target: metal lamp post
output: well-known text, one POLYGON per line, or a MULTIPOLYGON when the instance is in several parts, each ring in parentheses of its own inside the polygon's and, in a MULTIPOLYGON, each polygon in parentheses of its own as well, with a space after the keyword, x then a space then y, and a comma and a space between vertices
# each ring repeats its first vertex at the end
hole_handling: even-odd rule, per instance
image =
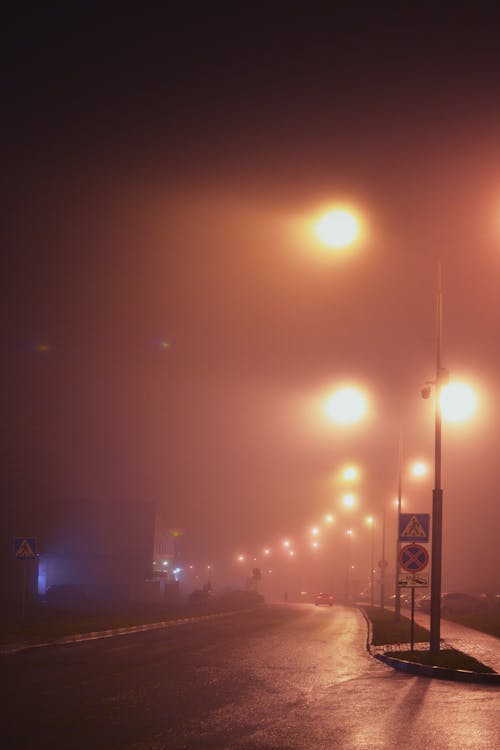
POLYGON ((431 575, 430 632, 429 644, 431 653, 438 653, 440 649, 441 601, 442 566, 442 527, 443 493, 441 485, 442 421, 442 411, 440 399, 442 388, 448 380, 448 372, 442 367, 441 360, 442 336, 442 290, 441 267, 438 263, 437 276, 436 313, 436 375, 434 381, 428 381, 422 390, 422 398, 429 398, 433 386, 434 389, 435 425, 434 474, 434 486, 432 494, 432 526, 431 549, 432 560, 431 575))
POLYGON ((387 562, 385 559, 385 540, 386 518, 386 511, 385 504, 383 508, 382 525, 382 558, 379 564, 381 568, 380 573, 380 605, 381 609, 385 609, 385 569, 387 562))
POLYGON ((430 632, 430 651, 437 654, 440 650, 441 598, 442 563, 442 523, 443 491, 441 485, 441 447, 442 417, 440 399, 441 389, 447 377, 446 371, 441 366, 442 317, 442 290, 441 269, 438 265, 437 293, 436 298, 436 358, 435 401, 435 475, 432 506, 432 531, 431 548, 432 558, 431 581, 430 632))
POLYGON ((349 603, 351 597, 350 584, 351 555, 351 547, 352 529, 347 529, 346 534, 346 560, 345 583, 345 602, 349 603))
POLYGON ((374 605, 374 594, 375 574, 375 570, 374 566, 375 564, 374 557, 375 559, 374 546, 374 519, 372 516, 369 521, 371 528, 371 563, 370 586, 370 601, 372 608, 374 605))
POLYGON ((400 436, 398 446, 398 485, 397 508, 397 523, 396 546, 395 575, 395 620, 400 621, 401 603, 401 599, 399 583, 400 563, 399 559, 400 549, 400 544, 399 539, 402 501, 402 439, 400 436))

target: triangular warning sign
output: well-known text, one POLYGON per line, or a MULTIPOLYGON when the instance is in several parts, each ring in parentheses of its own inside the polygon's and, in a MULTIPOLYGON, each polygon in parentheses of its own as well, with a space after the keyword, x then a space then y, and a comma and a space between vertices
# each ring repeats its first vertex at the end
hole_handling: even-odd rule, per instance
POLYGON ((31 558, 35 558, 36 556, 28 540, 24 539, 16 550, 16 557, 22 559, 31 558))
POLYGON ((400 536, 403 538, 411 537, 409 538, 423 538, 427 536, 426 532, 419 521, 417 517, 413 515, 402 532, 400 536))

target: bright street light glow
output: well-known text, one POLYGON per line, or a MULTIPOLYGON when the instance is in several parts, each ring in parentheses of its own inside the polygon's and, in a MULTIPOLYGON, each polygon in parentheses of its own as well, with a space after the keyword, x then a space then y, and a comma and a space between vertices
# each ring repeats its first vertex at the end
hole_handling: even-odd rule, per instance
POLYGON ((347 529, 346 531, 346 535, 348 536, 352 536, 353 532, 352 529, 347 529))
POLYGON ((428 471, 428 468, 426 464, 422 462, 419 461, 414 463, 411 469, 411 473, 416 477, 421 477, 426 475, 428 471))
POLYGON ((238 559, 239 562, 243 562, 245 560, 245 556, 243 555, 239 555, 237 559, 238 559))
POLYGON ((270 552, 271 552, 269 548, 265 548, 267 549, 264 549, 264 555, 268 556, 269 554, 270 556, 270 552))
POLYGON ((326 514, 325 517, 325 522, 329 524, 333 523, 334 521, 334 516, 331 514, 326 514))
POLYGON ((368 516, 366 519, 366 523, 370 525, 370 526, 373 525, 374 521, 374 518, 372 516, 368 516))
POLYGON ((330 211, 323 215, 316 224, 315 228, 316 234, 321 243, 330 248, 335 249, 342 249, 352 244, 358 237, 360 233, 360 228, 359 221, 352 212, 345 209, 338 208, 330 211))
POLYGON ((311 533, 314 537, 315 536, 319 535, 319 529, 318 527, 314 527, 311 529, 311 533))
POLYGON ((342 497, 342 502, 345 507, 352 508, 356 503, 356 497, 351 494, 347 494, 342 497))
POLYGON ((327 413, 332 420, 339 424, 349 424, 357 422, 363 417, 366 411, 366 401, 363 395, 358 389, 351 387, 348 387, 337 390, 327 401, 326 408, 327 413))
POLYGON ((290 546, 290 541, 288 540, 284 540, 282 544, 284 546, 282 547, 289 548, 290 546))
POLYGON ((476 410, 477 404, 477 398, 473 389, 469 386, 463 383, 457 382, 450 382, 441 389, 440 399, 440 403, 443 419, 448 422, 457 423, 461 423, 467 421, 473 415, 476 410))
POLYGON ((353 466, 348 466, 343 470, 342 475, 343 479, 347 481, 352 481, 358 478, 358 470, 353 466))
POLYGON ((318 549, 319 545, 320 544, 316 541, 314 541, 313 543, 312 541, 312 546, 314 549, 318 549))

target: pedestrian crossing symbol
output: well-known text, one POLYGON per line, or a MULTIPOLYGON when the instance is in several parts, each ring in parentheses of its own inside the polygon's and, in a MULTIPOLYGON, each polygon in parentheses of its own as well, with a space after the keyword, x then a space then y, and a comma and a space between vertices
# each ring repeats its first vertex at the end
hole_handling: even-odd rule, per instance
POLYGON ((36 554, 36 538, 17 537, 19 538, 15 538, 14 547, 15 557, 22 560, 29 559, 35 559, 37 555, 36 554))
POLYGON ((429 540, 429 522, 430 514, 422 514, 400 513, 399 532, 399 542, 417 541, 427 543, 429 540))

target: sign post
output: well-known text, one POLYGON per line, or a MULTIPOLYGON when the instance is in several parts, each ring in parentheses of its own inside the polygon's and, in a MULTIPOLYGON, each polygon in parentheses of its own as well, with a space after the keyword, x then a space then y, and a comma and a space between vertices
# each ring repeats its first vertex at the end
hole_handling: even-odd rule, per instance
POLYGON ((16 537, 14 540, 14 554, 17 559, 23 561, 23 576, 21 602, 21 616, 24 621, 26 608, 27 588, 27 561, 37 559, 37 554, 36 550, 37 546, 37 542, 36 537, 16 537))
MULTIPOLYGON (((400 553, 400 565, 404 572, 400 573, 398 579, 398 587, 411 587, 411 609, 410 632, 410 646, 412 652, 414 649, 414 622, 415 600, 415 587, 427 587, 429 582, 427 573, 423 572, 428 565, 429 555, 426 547, 419 543, 413 542, 402 547, 400 553)), ((415 536, 420 539, 425 538, 425 532, 427 529, 427 540, 428 538, 428 522, 426 528, 418 521, 415 515, 407 523, 406 530, 409 530, 411 536, 415 536)))

